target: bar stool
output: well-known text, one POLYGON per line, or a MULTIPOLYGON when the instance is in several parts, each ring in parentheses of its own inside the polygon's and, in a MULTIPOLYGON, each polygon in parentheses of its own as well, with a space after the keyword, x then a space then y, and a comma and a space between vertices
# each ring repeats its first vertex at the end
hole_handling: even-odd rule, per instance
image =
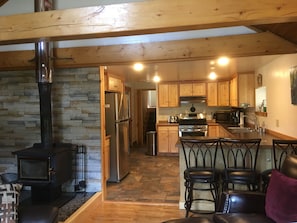
POLYGON ((182 145, 186 168, 184 171, 185 187, 185 201, 186 217, 189 217, 189 212, 202 214, 213 213, 216 209, 218 196, 219 186, 219 181, 220 175, 219 171, 215 168, 218 146, 219 139, 204 139, 206 138, 181 137, 180 141, 182 145), (198 208, 192 209, 193 202, 196 202, 198 206, 200 201, 210 202, 214 204, 214 210, 199 210, 198 208), (198 192, 206 191, 211 192, 201 195, 203 194, 198 192))
POLYGON ((224 169, 222 186, 223 192, 230 189, 234 190, 236 185, 247 185, 248 190, 252 191, 259 190, 260 176, 256 169, 259 147, 261 139, 234 139, 224 138, 220 140, 220 145, 223 157, 224 165, 224 169), (232 184, 232 188, 228 187, 232 184))
POLYGON ((262 185, 262 192, 266 192, 270 179, 273 168, 274 169, 280 170, 282 166, 284 160, 286 159, 287 155, 293 154, 297 155, 297 140, 287 140, 273 139, 272 153, 273 157, 273 164, 272 169, 268 169, 264 171, 261 173, 262 185))

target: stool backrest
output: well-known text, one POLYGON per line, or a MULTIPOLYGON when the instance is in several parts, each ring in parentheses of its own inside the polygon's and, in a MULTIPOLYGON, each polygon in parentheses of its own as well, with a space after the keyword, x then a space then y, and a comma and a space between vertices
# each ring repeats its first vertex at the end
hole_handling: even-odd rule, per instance
POLYGON ((235 139, 223 138, 221 139, 220 140, 220 146, 222 153, 224 164, 225 169, 228 168, 232 168, 256 170, 256 166, 257 162, 259 147, 261 140, 262 139, 235 139))
POLYGON ((181 137, 180 140, 183 150, 186 166, 186 168, 192 168, 190 167, 199 168, 215 168, 216 159, 219 141, 220 140, 216 138, 212 139, 185 138, 181 137))
POLYGON ((282 166, 280 170, 282 173, 289 177, 297 179, 297 155, 289 154, 284 161, 282 166))
POLYGON ((274 168, 278 170, 280 170, 282 165, 284 161, 288 155, 293 154, 297 155, 297 140, 285 140, 273 139, 273 154, 274 168))

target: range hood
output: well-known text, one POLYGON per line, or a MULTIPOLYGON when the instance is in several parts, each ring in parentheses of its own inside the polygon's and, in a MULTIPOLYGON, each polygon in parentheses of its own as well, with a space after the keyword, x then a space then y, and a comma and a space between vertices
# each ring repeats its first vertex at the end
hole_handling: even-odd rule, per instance
POLYGON ((207 96, 183 96, 181 97, 180 98, 180 102, 181 104, 196 103, 206 103, 207 98, 205 97, 207 96))

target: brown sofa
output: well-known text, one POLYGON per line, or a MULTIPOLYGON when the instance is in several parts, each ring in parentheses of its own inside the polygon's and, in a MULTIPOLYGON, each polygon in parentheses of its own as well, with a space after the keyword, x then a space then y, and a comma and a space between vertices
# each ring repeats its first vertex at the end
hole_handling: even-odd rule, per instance
POLYGON ((297 168, 297 155, 288 155, 283 164, 280 172, 274 172, 269 184, 266 194, 258 192, 245 192, 233 191, 225 192, 222 194, 218 212, 214 214, 213 219, 214 223, 240 223, 238 222, 253 223, 257 222, 266 223, 274 223, 272 222, 282 223, 297 222, 297 168))

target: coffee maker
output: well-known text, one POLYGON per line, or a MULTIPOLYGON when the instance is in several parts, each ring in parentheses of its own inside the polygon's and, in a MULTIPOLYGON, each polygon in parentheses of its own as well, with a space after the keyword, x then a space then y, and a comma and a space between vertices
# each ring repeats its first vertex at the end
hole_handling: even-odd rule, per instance
POLYGON ((232 107, 230 114, 231 124, 236 125, 244 125, 244 117, 243 108, 240 108, 232 107))

